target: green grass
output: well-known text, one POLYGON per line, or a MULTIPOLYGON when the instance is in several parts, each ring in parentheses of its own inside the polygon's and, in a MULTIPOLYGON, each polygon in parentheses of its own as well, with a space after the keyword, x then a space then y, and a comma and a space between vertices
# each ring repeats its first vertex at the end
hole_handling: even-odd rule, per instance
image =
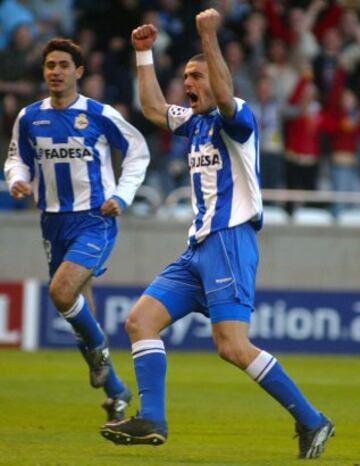
MULTIPOLYGON (((167 400, 170 434, 168 442, 160 447, 137 446, 127 447, 113 445, 98 434, 98 429, 105 419, 99 407, 104 397, 101 390, 92 390, 87 384, 87 372, 76 351, 43 351, 28 353, 12 350, 0 350, 0 464, 8 466, 113 466, 289 466, 303 464, 296 457, 298 441, 293 439, 293 422, 290 416, 274 401, 237 369, 221 361, 214 353, 169 353, 167 400)), ((325 453, 315 464, 327 466, 360 466, 360 358, 329 356, 283 356, 281 362, 313 402, 336 422, 337 435, 329 442, 325 453)), ((123 377, 135 392, 135 385, 130 354, 114 352, 113 357, 123 377)), ((128 414, 133 414, 138 406, 135 400, 128 414)))

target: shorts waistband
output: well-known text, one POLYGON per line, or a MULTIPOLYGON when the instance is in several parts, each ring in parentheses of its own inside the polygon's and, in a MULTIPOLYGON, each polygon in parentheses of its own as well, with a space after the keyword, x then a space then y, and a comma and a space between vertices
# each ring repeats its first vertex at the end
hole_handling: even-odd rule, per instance
POLYGON ((56 212, 54 212, 42 211, 41 215, 52 216, 54 215, 59 216, 68 216, 85 215, 89 213, 95 213, 99 214, 100 212, 100 206, 99 208, 95 208, 86 210, 76 211, 56 212))

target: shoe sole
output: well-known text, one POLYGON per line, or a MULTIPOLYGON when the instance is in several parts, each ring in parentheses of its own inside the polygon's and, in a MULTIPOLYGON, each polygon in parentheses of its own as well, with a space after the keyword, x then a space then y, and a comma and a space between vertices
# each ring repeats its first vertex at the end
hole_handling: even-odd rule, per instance
POLYGON ((327 424, 316 436, 313 441, 313 443, 309 450, 307 451, 306 455, 300 458, 304 459, 318 458, 324 451, 326 443, 329 439, 335 435, 335 426, 332 424, 327 424), (328 429, 328 432, 324 431, 325 428, 328 429))
POLYGON ((142 436, 133 436, 123 432, 114 431, 107 427, 100 430, 100 434, 106 439, 111 441, 117 445, 147 445, 158 446, 164 444, 166 440, 165 436, 158 433, 150 433, 146 435, 142 436))

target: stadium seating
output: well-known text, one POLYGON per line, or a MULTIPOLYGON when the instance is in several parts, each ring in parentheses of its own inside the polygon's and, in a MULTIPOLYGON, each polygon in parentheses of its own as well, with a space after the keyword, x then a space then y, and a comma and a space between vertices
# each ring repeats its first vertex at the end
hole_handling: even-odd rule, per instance
POLYGON ((334 223, 334 219, 330 212, 324 209, 319 208, 303 207, 298 207, 294 212, 292 217, 292 221, 294 225, 310 226, 329 226, 334 223))

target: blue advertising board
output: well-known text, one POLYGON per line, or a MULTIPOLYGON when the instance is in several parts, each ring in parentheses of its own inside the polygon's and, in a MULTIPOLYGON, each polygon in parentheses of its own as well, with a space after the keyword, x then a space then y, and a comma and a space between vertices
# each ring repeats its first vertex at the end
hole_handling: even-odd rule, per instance
MULTIPOLYGON (((250 328, 250 336, 255 345, 270 351, 332 353, 360 353, 360 292, 291 290, 271 289, 272 290, 257 290, 256 304, 250 328)), ((93 288, 98 311, 98 319, 106 332, 113 348, 129 348, 130 343, 124 328, 126 318, 131 307, 143 290, 142 286, 130 287, 101 285, 93 288)), ((193 313, 175 323, 163 332, 162 336, 168 349, 191 350, 206 350, 213 349, 210 321, 201 314, 193 313)), ((74 338, 69 324, 57 313, 48 296, 47 287, 41 286, 40 312, 39 347, 74 347, 74 338)))

